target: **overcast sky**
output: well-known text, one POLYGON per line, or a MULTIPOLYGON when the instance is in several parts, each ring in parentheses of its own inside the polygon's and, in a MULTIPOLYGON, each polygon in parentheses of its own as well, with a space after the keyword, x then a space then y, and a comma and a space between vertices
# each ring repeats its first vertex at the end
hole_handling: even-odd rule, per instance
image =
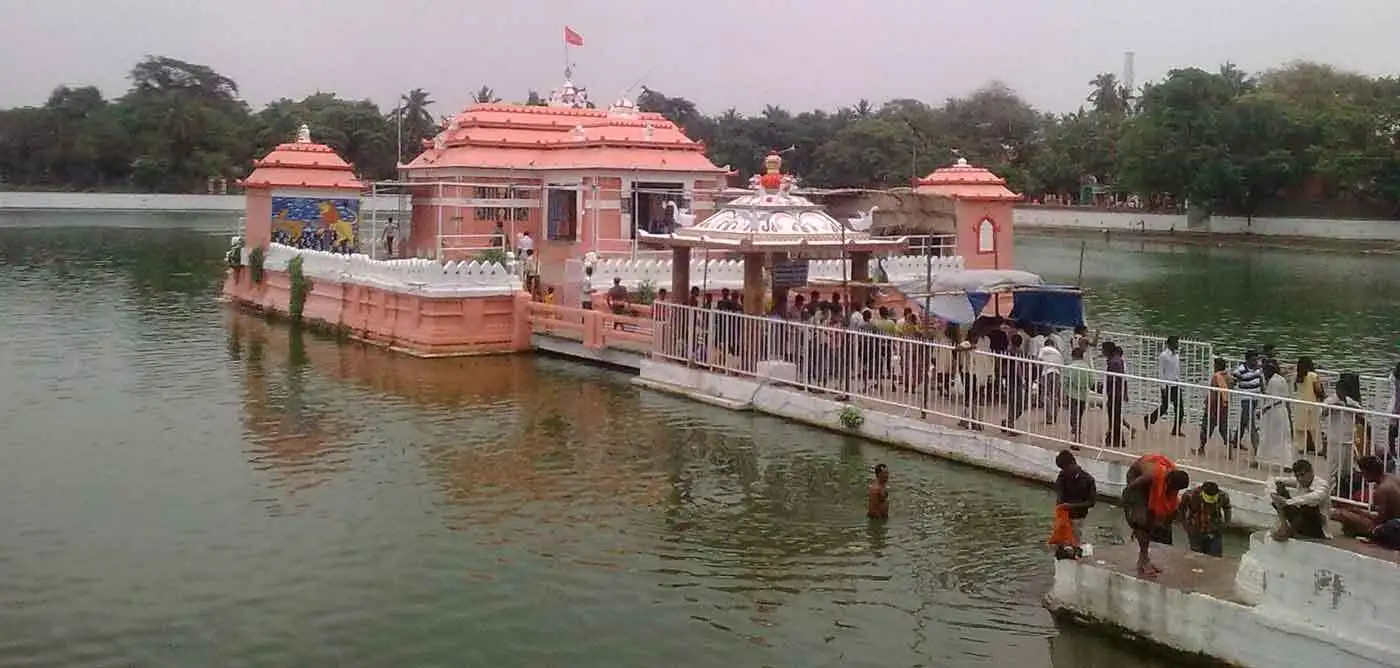
POLYGON ((796 111, 908 96, 934 102, 969 92, 989 80, 1001 79, 1038 107, 1063 112, 1079 107, 1096 72, 1123 70, 1124 51, 1135 50, 1137 82, 1156 79, 1173 67, 1200 66, 1212 70, 1227 59, 1252 72, 1296 59, 1312 59, 1371 74, 1400 73, 1400 0, 834 0, 508 0, 0 0, 0 107, 41 103, 55 85, 95 84, 111 97, 123 93, 129 68, 147 53, 203 63, 234 79, 254 107, 283 96, 298 98, 318 90, 373 100, 390 109, 401 92, 419 86, 431 92, 439 115, 462 109, 474 89, 486 83, 508 100, 522 100, 531 87, 545 93, 563 78, 562 26, 570 25, 585 38, 585 47, 572 49, 576 79, 602 105, 638 82, 665 93, 690 98, 709 114, 733 107, 748 113, 774 103, 796 111))

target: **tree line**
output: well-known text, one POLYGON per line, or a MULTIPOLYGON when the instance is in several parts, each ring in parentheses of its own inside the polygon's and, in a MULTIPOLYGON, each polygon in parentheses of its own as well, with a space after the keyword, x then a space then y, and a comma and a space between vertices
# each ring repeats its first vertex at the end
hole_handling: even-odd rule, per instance
MULTIPOLYGON (((794 112, 773 104, 753 116, 730 109, 714 116, 702 114, 691 100, 644 88, 637 101, 642 110, 660 112, 706 146, 712 160, 750 176, 769 150, 784 150, 786 166, 810 187, 897 187, 961 157, 1006 177, 1013 188, 1036 200, 1077 201, 1087 189, 1100 202, 1134 199, 1148 206, 1190 206, 1206 211, 1253 215, 1289 213, 1390 216, 1400 213, 1400 78, 1366 76, 1315 63, 1299 62, 1253 75, 1227 63, 1214 72, 1195 68, 1172 70, 1162 79, 1130 91, 1111 73, 1089 80, 1083 107, 1058 115, 1037 110, 1007 86, 994 82, 965 96, 934 104, 899 98, 877 106, 864 99, 841 109, 794 112)), ((245 177, 253 159, 294 136, 297 125, 307 122, 316 139, 337 148, 368 180, 393 178, 397 159, 411 160, 446 119, 434 116, 430 94, 420 88, 406 92, 390 111, 367 100, 345 100, 332 93, 317 93, 300 100, 280 99, 256 111, 239 97, 237 83, 205 66, 165 57, 149 57, 132 68, 128 92, 109 101, 94 87, 59 87, 42 106, 0 110, 0 185, 12 188, 202 192, 210 179, 245 177)), ((500 101, 494 90, 484 85, 473 95, 477 101, 500 101)), ((541 95, 531 90, 523 104, 544 104, 541 95)))

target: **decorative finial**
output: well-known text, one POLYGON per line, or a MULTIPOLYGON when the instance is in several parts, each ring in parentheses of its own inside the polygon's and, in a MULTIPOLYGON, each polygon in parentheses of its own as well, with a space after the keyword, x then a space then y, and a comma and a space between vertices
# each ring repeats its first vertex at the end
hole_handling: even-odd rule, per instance
POLYGON ((582 124, 577 124, 571 131, 571 139, 576 142, 581 142, 586 140, 586 132, 582 124))
POLYGON ((643 133, 644 139, 649 141, 653 138, 654 128, 652 122, 647 121, 644 126, 643 133))
POLYGON ((783 180, 781 172, 782 160, 780 155, 777 151, 773 151, 768 154, 764 160, 764 173, 761 178, 760 181, 765 190, 770 191, 776 191, 782 186, 783 180))
POLYGON ((307 144, 311 143, 311 136, 309 126, 303 123, 299 127, 296 138, 296 143, 303 144, 307 144))
POLYGON ((959 157, 956 163, 956 166, 961 167, 968 167, 969 165, 968 161, 964 157, 959 157))
POLYGON ((446 149, 446 138, 445 140, 446 131, 443 131, 434 136, 433 145, 434 150, 438 151, 442 151, 446 149))

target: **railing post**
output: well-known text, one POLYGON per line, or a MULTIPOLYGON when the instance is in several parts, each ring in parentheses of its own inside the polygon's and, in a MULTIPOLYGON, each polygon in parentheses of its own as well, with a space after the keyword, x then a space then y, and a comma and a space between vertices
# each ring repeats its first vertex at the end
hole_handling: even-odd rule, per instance
POLYGON ((531 339, 534 331, 533 316, 531 308, 531 301, 528 295, 524 293, 516 293, 514 298, 515 316, 512 346, 516 351, 526 351, 532 347, 531 339))
POLYGON ((598 349, 603 347, 602 332, 600 324, 601 319, 597 311, 589 310, 582 311, 583 329, 583 345, 588 348, 598 349))

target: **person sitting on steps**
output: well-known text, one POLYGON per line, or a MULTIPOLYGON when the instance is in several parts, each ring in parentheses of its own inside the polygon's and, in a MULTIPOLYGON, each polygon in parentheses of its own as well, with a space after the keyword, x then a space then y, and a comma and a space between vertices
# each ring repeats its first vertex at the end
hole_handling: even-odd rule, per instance
POLYGON ((1268 486, 1272 489, 1271 502, 1278 515, 1278 524, 1272 533, 1274 540, 1285 541, 1292 537, 1320 539, 1328 537, 1325 526, 1330 504, 1330 482, 1315 474, 1312 464, 1307 459, 1299 459, 1290 468, 1292 477, 1277 477, 1270 479, 1268 486), (1298 495, 1290 495, 1289 489, 1301 491, 1298 495))

